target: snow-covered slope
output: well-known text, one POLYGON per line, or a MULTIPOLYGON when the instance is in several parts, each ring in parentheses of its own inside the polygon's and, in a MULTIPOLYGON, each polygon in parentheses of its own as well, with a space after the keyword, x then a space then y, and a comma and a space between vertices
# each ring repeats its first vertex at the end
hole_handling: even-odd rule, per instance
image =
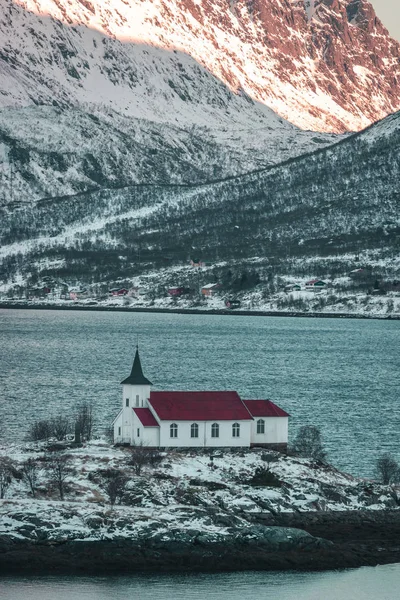
MULTIPOLYGON (((193 105, 207 104, 209 113, 226 99, 216 92, 217 83, 199 88, 198 82, 205 79, 204 68, 237 94, 247 94, 254 100, 268 106, 285 118, 301 127, 334 132, 359 129, 400 108, 399 58, 400 48, 377 18, 370 3, 366 0, 266 0, 227 2, 223 0, 100 0, 96 2, 71 0, 2 0, 3 14, 0 25, 2 43, 0 81, 2 106, 26 106, 35 102, 68 106, 85 103, 110 105, 131 117, 149 118, 156 121, 193 122, 193 105), (177 111, 177 97, 182 100, 177 111)), ((204 124, 204 115, 198 118, 204 124)))
MULTIPOLYGON (((69 278, 78 270, 82 281, 98 282, 123 277, 131 278, 146 271, 185 264, 194 252, 215 264, 222 262, 234 266, 240 259, 265 260, 273 265, 276 273, 289 273, 288 266, 315 257, 331 257, 320 276, 330 274, 329 267, 346 254, 358 255, 372 252, 375 263, 391 261, 398 252, 399 220, 399 180, 400 112, 388 117, 364 132, 348 137, 342 142, 314 153, 244 175, 205 185, 171 186, 167 185, 130 186, 119 189, 103 189, 2 212, 0 222, 4 283, 17 274, 24 274, 25 282, 34 271, 69 278)), ((350 269, 347 259, 344 273, 350 269)))

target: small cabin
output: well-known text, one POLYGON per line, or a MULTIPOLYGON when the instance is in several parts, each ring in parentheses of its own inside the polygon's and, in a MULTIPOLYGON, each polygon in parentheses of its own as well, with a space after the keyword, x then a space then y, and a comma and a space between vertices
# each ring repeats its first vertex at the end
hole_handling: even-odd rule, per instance
POLYGON ((201 294, 206 297, 211 297, 215 295, 219 292, 220 287, 221 287, 219 283, 211 283, 206 285, 201 288, 201 294))
POLYGON ((326 287, 326 282, 322 280, 318 279, 313 279, 311 280, 306 282, 305 286, 307 290, 320 290, 326 287))
POLYGON ((172 287, 167 290, 167 294, 170 296, 175 297, 179 297, 187 293, 188 293, 188 289, 186 287, 182 286, 175 286, 177 287, 172 287))
POLYGON ((125 296, 128 294, 129 290, 125 288, 114 288, 109 290, 109 295, 111 296, 115 296, 119 297, 121 296, 125 296))

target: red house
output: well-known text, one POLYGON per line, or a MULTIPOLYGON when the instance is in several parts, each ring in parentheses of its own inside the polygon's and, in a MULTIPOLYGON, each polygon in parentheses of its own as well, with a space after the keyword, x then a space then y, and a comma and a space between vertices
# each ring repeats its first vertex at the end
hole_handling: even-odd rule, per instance
POLYGON ((114 288, 110 290, 109 291, 109 295, 112 296, 123 296, 127 295, 129 290, 128 290, 125 288, 114 288))

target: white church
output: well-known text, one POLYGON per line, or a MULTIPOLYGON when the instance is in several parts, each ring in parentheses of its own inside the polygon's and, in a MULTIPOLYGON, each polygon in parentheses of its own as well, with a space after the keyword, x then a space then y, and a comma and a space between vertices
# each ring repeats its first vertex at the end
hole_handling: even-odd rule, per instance
POLYGON ((152 384, 143 374, 139 353, 137 348, 130 376, 122 381, 122 408, 113 423, 114 433, 114 443, 134 445, 143 444, 150 447, 164 448, 201 447, 243 447, 260 446, 286 451, 288 441, 288 414, 269 400, 242 400, 236 391, 151 391, 152 384))

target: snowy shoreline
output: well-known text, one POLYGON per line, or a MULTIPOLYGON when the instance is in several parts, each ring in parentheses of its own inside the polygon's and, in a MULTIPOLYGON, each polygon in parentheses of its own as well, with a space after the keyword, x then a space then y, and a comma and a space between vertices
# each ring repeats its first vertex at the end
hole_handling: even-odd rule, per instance
POLYGON ((0 573, 38 573, 110 574, 155 571, 172 572, 262 570, 329 570, 400 562, 400 503, 399 488, 351 476, 323 463, 256 448, 238 451, 227 448, 214 453, 192 449, 162 453, 157 464, 147 464, 139 475, 132 466, 129 447, 114 447, 100 438, 79 447, 70 443, 10 445, 0 448, 0 456, 13 461, 13 476, 5 498, 0 501, 0 573), (65 486, 65 498, 61 500, 46 464, 57 456, 64 456, 68 470, 65 486), (126 483, 118 502, 110 504, 106 484, 111 472, 125 475, 126 483), (28 459, 34 459, 39 470, 33 498, 23 476, 23 466, 28 459), (256 473, 266 481, 254 483, 256 473))
POLYGON ((23 309, 46 310, 85 311, 110 312, 131 312, 187 314, 223 315, 234 316, 254 316, 277 317, 295 317, 357 319, 380 320, 400 320, 400 314, 379 314, 316 312, 278 311, 246 310, 240 310, 192 308, 164 308, 121 306, 94 306, 82 304, 75 305, 54 303, 30 303, 0 302, 0 309, 23 309))

